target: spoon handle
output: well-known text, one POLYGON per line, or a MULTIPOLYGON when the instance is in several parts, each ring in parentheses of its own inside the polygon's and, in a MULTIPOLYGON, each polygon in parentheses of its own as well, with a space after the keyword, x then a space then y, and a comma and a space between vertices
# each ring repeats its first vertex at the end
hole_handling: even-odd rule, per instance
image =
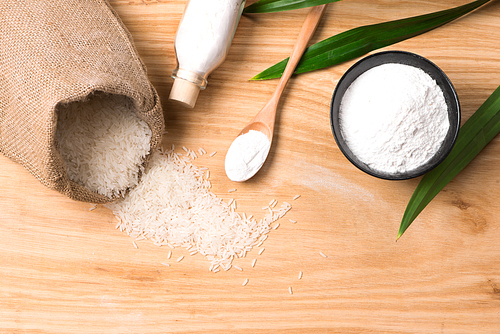
POLYGON ((326 8, 327 4, 312 7, 303 24, 296 42, 283 74, 273 96, 273 101, 277 104, 280 97, 289 79, 292 75, 306 48, 309 41, 313 35, 326 8))
POLYGON ((271 141, 274 133, 275 118, 279 101, 282 94, 289 79, 292 75, 305 50, 310 39, 314 33, 318 25, 327 4, 316 6, 311 8, 303 24, 296 42, 283 74, 273 94, 266 104, 254 117, 250 122, 240 133, 240 135, 246 133, 251 129, 259 131, 265 134, 271 141))

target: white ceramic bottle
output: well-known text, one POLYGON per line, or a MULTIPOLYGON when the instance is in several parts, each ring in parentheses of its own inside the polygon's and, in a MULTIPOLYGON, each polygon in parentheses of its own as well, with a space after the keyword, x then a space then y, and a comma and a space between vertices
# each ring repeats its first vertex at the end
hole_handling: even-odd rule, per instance
POLYGON ((174 82, 169 99, 179 102, 190 109, 194 107, 200 90, 206 89, 208 75, 214 70, 225 60, 245 4, 245 0, 188 0, 175 37, 175 49, 177 65, 172 74, 174 82))

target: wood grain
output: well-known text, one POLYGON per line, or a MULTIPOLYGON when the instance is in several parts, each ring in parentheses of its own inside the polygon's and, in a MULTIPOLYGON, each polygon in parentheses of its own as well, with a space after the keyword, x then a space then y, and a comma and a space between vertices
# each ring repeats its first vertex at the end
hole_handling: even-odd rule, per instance
MULTIPOLYGON (((308 9, 281 13, 242 16, 227 60, 211 75, 207 89, 201 92, 195 110, 181 109, 167 100, 172 83, 170 75, 174 67, 173 39, 185 2, 180 0, 111 0, 113 6, 132 35, 152 81, 161 96, 168 128, 162 144, 218 152, 213 158, 201 157, 196 164, 210 168, 214 193, 223 198, 236 197, 239 211, 258 215, 271 199, 291 202, 293 207, 277 230, 271 232, 261 256, 255 251, 234 262, 244 269, 213 274, 208 271, 209 262, 200 255, 190 256, 170 267, 163 266, 169 251, 142 240, 135 249, 129 236, 116 230, 114 216, 103 206, 89 212, 91 204, 75 202, 45 188, 19 165, 0 155, 0 230, 0 333, 500 333, 500 138, 495 138, 474 161, 435 198, 398 242, 394 242, 402 214, 418 180, 393 182, 376 179, 357 170, 343 156, 334 142, 329 123, 329 103, 337 81, 355 60, 331 68, 292 77, 279 106, 275 137, 268 162, 256 177, 247 182, 235 184, 226 179, 223 168, 224 154, 235 136, 271 96, 277 81, 249 82, 248 78, 289 55, 308 9), (255 268, 250 267, 254 257, 258 259, 255 268)), ((462 19, 384 50, 407 50, 429 58, 446 72, 457 89, 465 122, 500 83, 500 4, 497 0, 462 19)), ((357 26, 422 14, 464 4, 467 0, 431 1, 348 0, 329 5, 312 43, 357 26)), ((182 249, 174 249, 172 258, 188 254, 182 249)))

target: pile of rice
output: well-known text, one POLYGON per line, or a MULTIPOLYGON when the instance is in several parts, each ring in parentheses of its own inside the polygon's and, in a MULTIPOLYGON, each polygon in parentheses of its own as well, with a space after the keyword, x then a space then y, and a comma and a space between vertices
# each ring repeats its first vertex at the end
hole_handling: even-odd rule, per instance
MULTIPOLYGON (((136 116, 130 100, 123 96, 98 94, 91 96, 87 101, 70 103, 59 107, 56 136, 58 148, 65 161, 69 178, 95 192, 108 197, 122 197, 116 201, 107 205, 119 219, 117 227, 134 238, 149 239, 159 246, 182 247, 189 249, 191 254, 199 253, 207 257, 211 263, 210 271, 229 270, 233 259, 244 256, 254 247, 262 244, 270 231, 272 223, 284 216, 291 207, 290 203, 283 203, 278 209, 276 199, 266 207, 266 215, 260 220, 236 212, 236 202, 232 199, 226 202, 212 193, 208 169, 197 167, 190 162, 197 157, 195 152, 184 148, 185 154, 175 153, 173 147, 168 153, 160 149, 153 152, 148 167, 144 170, 143 161, 150 152, 151 131, 148 125, 136 116)), ((200 149, 199 154, 207 153, 200 149)))
POLYGON ((226 202, 219 198, 210 191, 209 171, 205 168, 199 168, 191 163, 193 155, 189 149, 186 155, 175 153, 173 148, 167 152, 159 150, 153 153, 151 160, 138 186, 130 191, 125 198, 107 205, 119 219, 118 228, 134 238, 149 239, 159 246, 165 245, 172 248, 183 247, 206 256, 211 263, 210 270, 215 272, 229 269, 234 258, 243 257, 255 246, 260 246, 271 229, 271 223, 281 218, 291 209, 291 205, 285 202, 278 208, 274 208, 277 201, 267 208, 265 217, 258 220, 251 216, 241 215, 235 211, 235 201, 232 199, 226 202))
POLYGON ((134 112, 134 108, 129 98, 117 95, 94 94, 85 101, 72 102, 58 107, 57 116, 56 145, 66 164, 66 169, 69 179, 80 184, 97 193, 111 198, 124 195, 127 190, 137 186, 143 170, 143 161, 150 151, 151 130, 146 122, 138 118, 134 112))

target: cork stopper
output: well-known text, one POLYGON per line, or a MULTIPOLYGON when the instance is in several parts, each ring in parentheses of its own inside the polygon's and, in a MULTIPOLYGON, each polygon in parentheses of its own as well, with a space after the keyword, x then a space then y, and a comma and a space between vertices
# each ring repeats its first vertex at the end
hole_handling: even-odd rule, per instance
POLYGON ((169 99, 177 102, 188 108, 194 108, 200 90, 199 86, 189 81, 178 78, 176 78, 172 87, 170 94, 169 99))

